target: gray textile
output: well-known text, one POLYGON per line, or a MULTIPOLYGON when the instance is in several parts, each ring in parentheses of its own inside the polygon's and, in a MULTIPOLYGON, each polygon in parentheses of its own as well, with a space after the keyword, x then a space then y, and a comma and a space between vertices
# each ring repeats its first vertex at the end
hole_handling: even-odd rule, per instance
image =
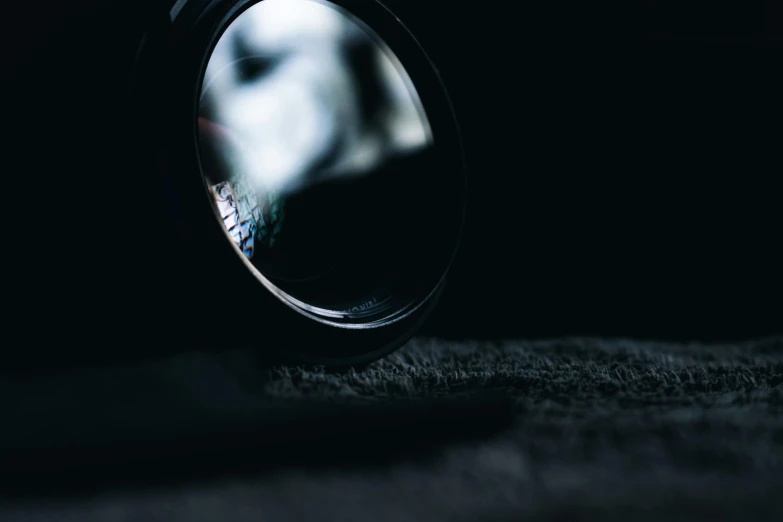
MULTIPOLYGON (((123 487, 106 484, 101 494, 15 499, 0 511, 0 520, 110 522, 355 520, 359 521, 458 520, 726 520, 783 520, 783 338, 724 345, 679 344, 622 340, 568 339, 546 341, 458 342, 418 338, 396 353, 360 371, 326 373, 317 369, 283 368, 264 370, 265 379, 259 379, 252 362, 243 355, 182 357, 169 363, 179 371, 154 370, 169 392, 184 401, 217 403, 217 393, 228 403, 243 404, 260 398, 315 399, 324 413, 303 430, 312 432, 300 445, 279 445, 282 463, 235 475, 219 467, 207 479, 170 481, 163 487, 123 487), (330 408, 348 404, 382 411, 390 405, 426 405, 422 432, 438 425, 437 399, 449 400, 452 413, 464 404, 465 438, 459 432, 416 453, 416 428, 396 430, 393 425, 362 433, 362 416, 341 432, 348 444, 342 455, 368 444, 367 437, 377 437, 376 453, 391 455, 386 459, 320 459, 317 455, 329 453, 334 437, 322 439, 317 432, 328 425, 330 408), (476 423, 483 422, 473 399, 489 393, 493 398, 479 408, 499 417, 510 413, 510 424, 500 423, 488 433, 473 433, 476 423), (179 376, 190 364, 202 385, 209 373, 209 388, 192 385, 179 376), (311 446, 307 458, 295 458, 303 444, 311 446), (509 401, 509 409, 492 410, 494 401, 509 401)), ((336 423, 350 424, 353 417, 335 413, 336 423)), ((406 406, 390 415, 404 419, 406 406)))

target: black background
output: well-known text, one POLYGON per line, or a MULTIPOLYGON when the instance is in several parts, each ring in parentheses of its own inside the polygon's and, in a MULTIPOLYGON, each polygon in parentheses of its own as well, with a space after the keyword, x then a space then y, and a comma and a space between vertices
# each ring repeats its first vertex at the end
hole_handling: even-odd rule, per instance
POLYGON ((651 2, 639 12, 610 13, 564 3, 504 12, 501 6, 444 11, 421 23, 416 33, 433 52, 461 120, 471 170, 470 217, 462 257, 448 293, 432 324, 432 331, 472 337, 551 336, 577 334, 665 339, 735 339, 780 332, 781 305, 780 198, 775 189, 780 163, 781 76, 776 72, 781 58, 780 10, 770 2, 651 2), (424 28, 438 25, 437 33, 424 28))
MULTIPOLYGON (((461 125, 470 172, 469 218, 461 252, 442 302, 424 332, 447 337, 537 337, 589 335, 668 339, 739 339, 780 333, 781 301, 780 197, 776 191, 780 174, 781 12, 774 2, 650 1, 632 11, 610 12, 580 3, 556 2, 541 6, 388 0, 388 4, 418 38, 442 74, 461 125)), ((155 212, 143 175, 134 169, 127 124, 126 82, 148 3, 113 1, 93 2, 37 2, 4 7, 4 57, 9 72, 3 85, 6 118, 5 157, 11 219, 6 221, 8 322, 34 342, 54 333, 60 342, 75 342, 88 331, 122 316, 144 331, 146 310, 156 303, 158 290, 147 275, 177 269, 156 255, 157 245, 137 226, 139 214, 155 212)))

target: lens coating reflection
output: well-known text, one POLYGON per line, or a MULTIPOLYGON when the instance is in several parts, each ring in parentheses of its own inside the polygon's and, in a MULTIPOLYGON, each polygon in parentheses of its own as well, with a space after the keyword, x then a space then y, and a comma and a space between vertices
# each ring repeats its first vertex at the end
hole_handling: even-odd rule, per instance
POLYGON ((235 244, 264 278, 293 300, 315 308, 359 315, 381 308, 409 278, 412 260, 434 231, 431 200, 438 196, 419 184, 430 165, 428 155, 434 145, 429 123, 410 79, 393 53, 367 26, 336 5, 316 0, 265 0, 246 9, 224 31, 213 50, 203 78, 198 123, 202 170, 218 213, 235 244))

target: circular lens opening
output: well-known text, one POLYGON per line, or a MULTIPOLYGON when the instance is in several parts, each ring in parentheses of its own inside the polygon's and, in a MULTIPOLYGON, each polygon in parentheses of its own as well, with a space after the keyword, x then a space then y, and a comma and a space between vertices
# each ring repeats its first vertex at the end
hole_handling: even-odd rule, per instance
POLYGON ((422 260, 432 257, 447 218, 440 205, 442 198, 432 128, 413 83, 397 57, 375 32, 343 8, 322 0, 264 0, 245 9, 225 27, 211 53, 202 80, 198 111, 198 132, 202 173, 217 214, 232 242, 259 279, 276 295, 299 310, 342 324, 374 325, 405 312, 433 288, 422 288, 422 260))

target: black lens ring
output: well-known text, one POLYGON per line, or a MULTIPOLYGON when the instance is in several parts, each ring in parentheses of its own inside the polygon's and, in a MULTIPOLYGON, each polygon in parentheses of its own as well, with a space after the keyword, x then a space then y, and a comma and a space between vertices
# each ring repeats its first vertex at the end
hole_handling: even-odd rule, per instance
MULTIPOLYGON (((160 103, 152 105, 166 109, 166 120, 161 127, 166 168, 163 174, 167 181, 175 186, 183 204, 180 213, 190 222, 192 254, 200 259, 191 270, 209 273, 219 267, 221 280, 231 299, 236 298, 237 309, 258 313, 261 336, 254 344, 263 345, 273 352, 283 352, 285 358, 319 364, 358 364, 378 358, 395 349, 407 339, 431 309, 444 283, 446 274, 456 251, 464 219, 465 183, 465 168, 459 132, 448 97, 436 70, 413 37, 390 11, 375 0, 334 0, 330 2, 345 9, 372 29, 395 53, 414 83, 428 115, 440 156, 447 162, 444 169, 459 181, 445 185, 443 198, 451 203, 455 221, 453 228, 441 241, 450 244, 448 255, 442 262, 442 266, 421 283, 426 292, 407 315, 392 323, 370 329, 352 330, 322 324, 284 305, 258 281, 252 271, 241 265, 243 261, 226 238, 225 231, 216 217, 200 173, 195 119, 201 79, 212 49, 224 29, 243 11, 258 2, 254 0, 241 0, 237 2, 192 0, 183 7, 167 29, 167 56, 157 70, 156 85, 168 87, 160 103), (236 289, 259 288, 249 296, 236 289)), ((219 299, 210 290, 205 289, 205 298, 219 299)))

